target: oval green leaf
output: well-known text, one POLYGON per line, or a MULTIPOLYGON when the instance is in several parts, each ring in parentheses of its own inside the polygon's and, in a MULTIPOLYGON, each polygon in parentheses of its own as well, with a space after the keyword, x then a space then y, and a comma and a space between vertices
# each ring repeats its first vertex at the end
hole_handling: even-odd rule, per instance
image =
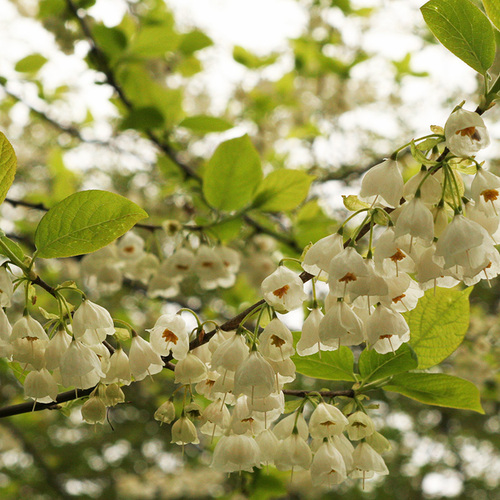
POLYGON ((179 123, 179 126, 187 128, 195 132, 202 133, 221 132, 233 128, 233 125, 225 120, 217 117, 213 117, 204 115, 197 115, 195 116, 187 117, 179 123))
POLYGON ((380 380, 394 375, 400 373, 406 372, 417 368, 418 364, 417 356, 414 350, 407 344, 403 344, 395 353, 380 354, 373 350, 366 349, 361 353, 358 363, 360 374, 364 382, 380 380))
POLYGON ((255 192, 262 178, 262 170, 260 158, 248 135, 222 142, 217 148, 205 169, 203 180, 203 193, 208 203, 214 208, 225 211, 231 211, 243 208, 253 199, 255 192))
POLYGON ((17 167, 17 160, 15 152, 12 146, 4 134, 0 131, 0 203, 3 202, 14 179, 17 167))
POLYGON ((295 209, 298 205, 304 201, 308 193, 313 177, 305 172, 298 170, 281 169, 272 172, 266 176, 259 187, 253 206, 263 211, 274 212, 281 212, 295 209))
POLYGON ((465 290, 457 290, 441 288, 435 290, 428 290, 418 303, 416 308, 404 315, 410 328, 411 336, 410 344, 418 356, 418 368, 422 369, 431 367, 439 363, 456 350, 463 340, 469 324, 469 297, 472 287, 465 290))
POLYGON ((420 8, 425 21, 432 32, 441 43, 455 55, 478 72, 484 75, 494 62, 496 47, 494 33, 490 22, 480 9, 467 0, 431 0, 420 8))
POLYGON ((138 221, 148 216, 146 212, 134 203, 119 195, 109 192, 97 190, 90 190, 76 193, 66 198, 49 210, 41 220, 36 230, 35 237, 35 243, 38 257, 47 258, 67 257, 89 253, 97 250, 107 245, 126 232, 138 221))
POLYGON ((354 356, 351 350, 345 346, 341 346, 339 350, 322 352, 320 357, 318 353, 308 356, 302 357, 296 354, 291 358, 296 367, 296 371, 304 375, 314 378, 326 380, 332 380, 355 381, 353 370, 354 360, 354 356))
POLYGON ((17 62, 14 69, 18 72, 29 73, 35 73, 39 71, 47 61, 47 58, 46 58, 40 54, 36 53, 27 56, 17 62))
POLYGON ((388 385, 384 386, 385 390, 398 393, 426 404, 461 409, 471 410, 483 414, 485 413, 481 405, 479 390, 472 382, 453 376, 445 374, 427 373, 407 373, 395 376, 388 385))

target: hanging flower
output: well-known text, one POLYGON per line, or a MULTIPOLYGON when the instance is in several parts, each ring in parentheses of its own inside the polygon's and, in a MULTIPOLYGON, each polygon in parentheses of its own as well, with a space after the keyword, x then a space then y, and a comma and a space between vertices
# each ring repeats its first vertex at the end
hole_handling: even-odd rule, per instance
POLYGON ((279 266, 276 270, 262 282, 262 293, 264 298, 269 305, 275 308, 276 312, 284 313, 296 309, 302 305, 307 296, 303 289, 303 283, 300 277, 295 274, 294 272, 283 266, 279 266))
POLYGON ((453 155, 460 157, 468 157, 473 155, 482 149, 488 146, 490 142, 489 136, 483 120, 480 115, 474 112, 468 111, 460 107, 453 112, 448 119, 445 125, 444 131, 446 139, 446 145, 453 155))
POLYGON ((303 269, 307 272, 314 275, 318 275, 320 271, 328 273, 329 266, 332 259, 334 257, 343 250, 343 239, 342 235, 336 233, 321 239, 309 248, 304 257, 302 264, 303 269))
POLYGON ((171 432, 172 437, 171 442, 179 445, 183 445, 191 443, 194 444, 199 444, 199 440, 197 434, 196 428, 192 421, 183 415, 182 417, 175 422, 172 427, 171 432))
POLYGON ((160 372, 164 366, 160 355, 155 352, 150 343, 149 343, 140 336, 133 336, 129 355, 130 370, 136 381, 144 379, 148 375, 152 375, 160 372))
POLYGON ((315 454, 310 469, 312 482, 314 486, 323 486, 330 487, 334 485, 342 483, 346 478, 346 467, 342 456, 332 443, 324 441, 315 454))
POLYGON ((230 434, 221 438, 217 444, 214 451, 211 467, 225 473, 229 473, 242 470, 252 472, 254 467, 260 465, 260 448, 254 439, 245 435, 230 434))
POLYGON ((185 321, 180 315, 164 314, 159 317, 152 329, 146 331, 150 331, 150 343, 156 353, 165 356, 171 353, 174 359, 180 360, 185 358, 189 350, 189 335, 185 321))
POLYGON ((404 181, 397 162, 391 159, 389 159, 373 167, 366 173, 361 182, 360 199, 364 200, 370 203, 374 202, 375 199, 381 203, 393 208, 398 206, 403 194, 404 181))
POLYGON ((289 329, 278 319, 274 318, 264 329, 259 338, 260 339, 259 350, 263 356, 273 361, 282 361, 291 357, 295 352, 293 345, 293 336, 289 329))
POLYGON ((309 432, 313 438, 322 438, 331 437, 342 433, 348 423, 348 419, 344 415, 339 409, 332 405, 324 403, 320 403, 315 409, 312 414, 309 423, 309 432))
POLYGON ((58 392, 58 385, 50 373, 46 368, 42 368, 38 371, 32 371, 27 374, 24 383, 24 392, 26 398, 31 398, 40 403, 49 403, 56 400, 58 392))
POLYGON ((75 311, 73 319, 73 332, 75 338, 89 345, 99 344, 106 339, 107 335, 113 335, 115 331, 113 320, 109 312, 103 307, 88 300, 84 300, 79 308, 75 311))

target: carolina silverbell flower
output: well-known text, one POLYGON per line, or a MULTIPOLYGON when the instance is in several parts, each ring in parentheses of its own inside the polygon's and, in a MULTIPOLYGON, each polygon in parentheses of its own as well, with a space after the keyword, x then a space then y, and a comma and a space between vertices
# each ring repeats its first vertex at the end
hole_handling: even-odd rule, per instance
POLYGON ((376 200, 392 208, 397 207, 403 195, 404 183, 397 161, 389 159, 373 167, 366 173, 361 182, 360 199, 365 200, 370 203, 376 200))
POLYGON ((483 120, 479 114, 464 109, 459 107, 451 114, 446 123, 444 129, 446 140, 446 145, 453 155, 460 157, 468 157, 473 155, 482 149, 488 146, 490 142, 489 136, 483 120))
POLYGON ((261 286, 264 299, 270 305, 278 312, 283 313, 296 309, 302 305, 303 301, 307 298, 307 294, 303 291, 303 283, 300 277, 284 266, 280 266, 274 272, 263 281, 261 286))

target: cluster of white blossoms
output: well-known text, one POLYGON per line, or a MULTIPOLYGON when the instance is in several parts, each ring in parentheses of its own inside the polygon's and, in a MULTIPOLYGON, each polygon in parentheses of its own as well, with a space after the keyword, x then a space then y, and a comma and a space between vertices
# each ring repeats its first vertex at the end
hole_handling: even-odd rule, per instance
MULTIPOLYGON (((363 344, 381 354, 393 352, 410 339, 410 331, 402 313, 413 309, 426 289, 436 286, 450 287, 462 281, 467 285, 499 275, 500 261, 495 245, 499 229, 500 179, 475 161, 473 155, 490 142, 481 116, 458 108, 448 119, 443 134, 433 133, 428 142, 412 143, 414 156, 424 165, 420 171, 405 183, 396 159, 389 159, 371 169, 363 178, 356 213, 366 217, 345 242, 341 231, 322 239, 307 249, 302 262, 302 276, 281 265, 261 282, 264 301, 256 305, 234 330, 226 331, 218 327, 208 335, 197 316, 198 327, 191 331, 180 314, 165 314, 156 319, 148 341, 133 331, 129 351, 111 346, 106 340, 117 333, 109 311, 85 298, 73 314, 49 315, 46 328, 26 313, 11 326, 3 308, 9 307, 13 291, 12 278, 5 266, 0 267, 0 355, 20 364, 27 373, 24 383, 26 397, 39 402, 55 402, 59 387, 93 390, 81 410, 86 422, 104 423, 108 407, 125 401, 120 387, 153 375, 167 367, 174 370, 175 382, 184 387, 184 403, 177 421, 173 396, 156 411, 155 419, 172 424, 172 442, 182 445, 199 442, 199 432, 207 443, 218 436, 211 465, 222 472, 251 471, 256 467, 273 465, 280 470, 308 470, 313 484, 329 488, 349 478, 366 478, 389 472, 380 454, 390 449, 388 441, 378 433, 358 396, 341 408, 331 403, 332 395, 302 392, 295 412, 285 416, 285 385, 296 379, 295 353, 302 356, 363 344), (326 281, 330 290, 321 309, 315 295, 296 347, 292 333, 276 315, 301 308, 307 298, 303 281, 326 281), (193 402, 193 390, 210 402, 204 409, 193 402), (473 175, 468 193, 461 172, 473 175), (369 233, 367 249, 357 242, 365 232, 369 233), (446 151, 440 155, 436 145, 446 140, 446 151), (251 332, 247 327, 250 317, 258 318, 251 332), (199 431, 193 422, 200 420, 199 431)), ((155 256, 144 251, 144 240, 130 232, 115 245, 87 257, 82 262, 87 278, 106 283, 121 283, 122 275, 149 283, 149 295, 169 297, 188 273, 196 274, 203 289, 232 285, 239 267, 239 254, 230 248, 200 245, 196 253, 183 247, 160 264, 155 256)), ((60 306, 68 304, 59 297, 60 306)))
POLYGON ((235 250, 225 246, 209 246, 201 243, 196 250, 186 247, 181 247, 162 261, 153 253, 145 251, 145 240, 133 232, 129 232, 117 242, 82 258, 81 269, 82 275, 87 288, 96 290, 103 294, 113 293, 119 290, 122 286, 124 278, 140 282, 148 287, 148 295, 152 297, 171 298, 180 294, 179 286, 183 279, 189 276, 194 276, 198 278, 200 287, 206 290, 210 290, 219 287, 228 288, 234 284, 240 265, 240 254, 235 250))

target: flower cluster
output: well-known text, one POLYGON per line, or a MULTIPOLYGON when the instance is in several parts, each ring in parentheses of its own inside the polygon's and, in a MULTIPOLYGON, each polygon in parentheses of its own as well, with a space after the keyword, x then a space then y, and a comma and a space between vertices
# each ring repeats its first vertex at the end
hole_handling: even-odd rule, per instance
POLYGON ((161 262, 157 256, 153 253, 145 251, 145 242, 141 237, 132 232, 128 232, 117 244, 110 245, 92 254, 85 256, 82 260, 81 269, 83 278, 87 288, 97 290, 102 294, 113 293, 120 289, 125 278, 140 282, 148 287, 148 295, 152 297, 171 298, 180 294, 179 286, 183 279, 189 276, 197 276, 201 289, 210 290, 219 287, 228 288, 234 284, 240 265, 240 256, 238 252, 230 247, 201 245, 195 251, 187 247, 181 247, 161 262))

